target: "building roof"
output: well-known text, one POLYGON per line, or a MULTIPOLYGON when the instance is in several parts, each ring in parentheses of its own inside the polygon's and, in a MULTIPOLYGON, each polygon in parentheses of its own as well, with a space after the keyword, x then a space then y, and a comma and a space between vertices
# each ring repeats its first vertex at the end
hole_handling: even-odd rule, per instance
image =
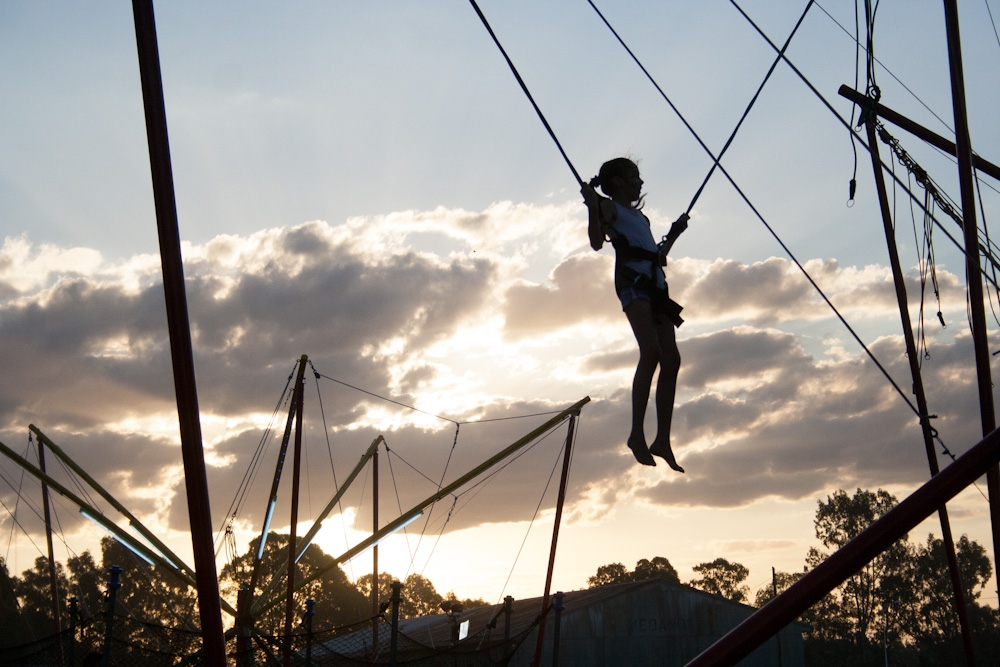
MULTIPOLYGON (((476 650, 500 643, 504 640, 505 624, 504 603, 452 612, 399 620, 399 632, 409 647, 421 646, 436 650, 445 650, 454 647, 458 650, 476 650), (462 641, 456 646, 455 638, 461 625, 467 623, 462 641)), ((623 603, 619 598, 630 598, 639 594, 678 597, 685 599, 689 608, 710 606, 730 608, 742 616, 749 616, 755 608, 681 584, 672 583, 657 578, 642 581, 621 583, 567 592, 563 594, 564 614, 572 614, 610 603, 620 607, 623 603)), ((542 612, 542 597, 512 601, 509 632, 510 638, 516 639, 534 630, 542 612)), ((380 627, 379 644, 387 648, 392 631, 387 622, 380 627)), ((345 637, 326 643, 327 650, 340 652, 334 644, 348 645, 345 637)), ((549 604, 554 604, 557 596, 554 592, 550 597, 549 604)), ((547 624, 553 621, 551 612, 546 619, 547 624)), ((808 627, 800 623, 803 633, 808 627)))

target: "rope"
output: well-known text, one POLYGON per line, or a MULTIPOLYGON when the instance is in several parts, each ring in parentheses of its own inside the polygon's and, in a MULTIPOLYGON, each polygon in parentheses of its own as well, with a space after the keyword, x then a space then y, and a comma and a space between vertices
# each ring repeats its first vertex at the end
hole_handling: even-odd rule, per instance
MULTIPOLYGON (((535 510, 526 530, 525 535, 519 548, 513 564, 498 598, 498 602, 503 599, 504 594, 512 576, 513 572, 522 553, 534 523, 538 515, 546 493, 558 467, 559 461, 558 453, 557 455, 554 464, 535 510)), ((560 447, 559 454, 565 448, 565 443, 562 449, 560 447)))
MULTIPOLYGON (((860 337, 830 300, 790 249, 782 240, 737 184, 733 178, 701 139, 692 127, 617 33, 592 2, 588 1, 611 31, 661 94, 678 117, 708 154, 739 195, 813 287, 842 323, 848 331, 911 409, 919 416, 919 411, 865 344, 860 337)), ((756 29, 756 26, 737 4, 733 2, 736 7, 756 29)), ((779 49, 757 28, 774 49, 779 49)), ((828 107, 839 117, 827 102, 828 107)), ((813 88, 817 95, 824 98, 813 88)), ((787 58, 782 56, 787 63, 787 58)), ((807 85, 812 86, 807 80, 807 85)))
MULTIPOLYGON (((946 128, 954 135, 954 129, 912 90, 900 79, 883 63, 877 57, 873 60, 888 74, 922 106, 926 110, 946 128)), ((855 9, 856 19, 856 32, 854 35, 846 28, 817 1, 815 4, 834 24, 856 43, 857 48, 862 48, 860 42, 857 25, 858 21, 857 16, 857 8, 855 9)), ((856 76, 855 90, 857 90, 857 78, 856 76)))
MULTIPOLYGON (((751 204, 746 197, 720 164, 720 169, 729 179, 740 195, 789 255, 793 259, 829 306, 899 395, 919 419, 925 418, 879 362, 853 329, 827 298, 808 274, 751 204)), ((840 115, 829 102, 788 58, 784 55, 785 62, 803 82, 841 123, 850 128, 849 124, 840 115)), ((755 22, 746 13, 735 0, 729 0, 750 24, 773 49, 779 49, 755 22)), ((960 251, 965 252, 963 246, 934 218, 935 223, 960 251)), ((945 453, 954 458, 935 432, 935 438, 945 449, 945 453)), ((894 173, 892 175, 894 182, 905 187, 894 173)), ((919 202, 911 191, 907 188, 910 198, 919 202)), ((859 139, 866 149, 871 150, 864 141, 859 139)))
POLYGON ((984 0, 989 18, 993 29, 994 34, 997 40, 998 46, 1000 46, 1000 33, 998 33, 996 23, 993 17, 988 0, 984 0))
MULTIPOLYGON (((690 124, 684 117, 663 90, 621 37, 596 6, 592 0, 587 1, 622 46, 646 76, 677 116, 703 149, 714 162, 718 165, 718 160, 713 153, 690 124)), ((720 166, 724 174, 725 170, 720 166)))
POLYGON ((527 87, 510 58, 507 54, 475 0, 469 1, 506 61, 511 71, 552 139, 572 173, 577 182, 582 186, 584 182, 570 160, 551 127, 527 87))
MULTIPOLYGON (((387 455, 387 462, 394 492, 397 503, 397 509, 400 517, 404 514, 397 482, 391 456, 389 456, 389 449, 388 444, 384 442, 387 455)), ((407 548, 410 553, 412 563, 414 555, 413 551, 410 547, 409 536, 405 525, 402 530, 407 548)), ((345 527, 345 537, 346 535, 346 525, 345 527)))
MULTIPOLYGON (((851 145, 853 156, 852 177, 849 181, 849 197, 847 201, 847 206, 852 207, 854 203, 857 185, 858 157, 857 142, 857 135, 851 128, 855 127, 855 114, 857 110, 857 106, 852 104, 850 126, 848 132, 851 141, 851 145)), ((855 22, 855 34, 854 38, 855 46, 855 63, 854 90, 858 90, 860 61, 860 23, 858 7, 856 1, 854 6, 855 22)), ((821 10, 829 16, 825 9, 817 3, 821 10)))
POLYGON ((355 386, 321 373, 316 372, 317 376, 331 381, 343 386, 398 406, 452 423, 457 426, 464 425, 470 425, 500 421, 529 418, 554 414, 558 414, 562 410, 556 410, 544 412, 485 419, 458 421, 454 419, 429 412, 391 398, 386 397, 365 389, 355 386))
POLYGON ((318 372, 315 372, 317 376, 327 379, 343 386, 368 395, 394 404, 430 416, 457 424, 455 420, 428 412, 415 407, 352 385, 318 372))
MULTIPOLYGON (((805 268, 757 209, 674 104, 620 36, 591 0, 587 1, 623 47, 629 54, 703 149, 711 158, 739 195, 800 271, 893 388, 915 415, 920 419, 924 418, 916 407, 818 285, 805 268)), ((837 112, 829 102, 787 57, 780 56, 803 82, 838 120, 853 134, 852 126, 837 112)), ((733 5, 774 50, 781 51, 734 0, 730 0, 733 5)), ((934 222, 955 246, 961 250, 963 246, 932 216, 934 222)), ((935 439, 944 449, 945 454, 954 457, 935 432, 935 439)), ((859 142, 869 150, 867 143, 859 137, 859 142)), ((894 181, 898 184, 902 185, 897 176, 892 174, 894 181)), ((906 188, 912 200, 916 200, 915 195, 906 188)))
MULTIPOLYGON (((334 489, 340 487, 337 477, 332 452, 332 446, 329 435, 329 429, 327 423, 319 383, 320 375, 310 358, 309 364, 313 371, 318 400, 320 408, 324 434, 326 438, 327 447, 334 484, 334 489)), ((346 524, 342 524, 344 535, 345 543, 349 543, 346 529, 346 524)), ((342 500, 338 500, 338 507, 342 515, 343 513, 342 500)), ((353 566, 350 561, 348 564, 353 576, 353 566)))
POLYGON ((715 159, 713 164, 701 185, 696 192, 685 212, 689 214, 715 171, 722 157, 726 152, 733 141, 742 124, 747 117, 767 82, 778 64, 782 59, 787 48, 813 4, 814 0, 809 0, 801 16, 786 40, 761 83, 749 103, 721 151, 715 159))
POLYGON ((216 555, 221 550, 226 528, 241 511, 250 488, 257 474, 273 430, 273 424, 284 403, 292 397, 289 388, 293 379, 297 361, 287 379, 284 387, 272 413, 270 420, 262 435, 251 461, 242 479, 232 502, 224 516, 224 523, 215 539, 216 545, 216 555))

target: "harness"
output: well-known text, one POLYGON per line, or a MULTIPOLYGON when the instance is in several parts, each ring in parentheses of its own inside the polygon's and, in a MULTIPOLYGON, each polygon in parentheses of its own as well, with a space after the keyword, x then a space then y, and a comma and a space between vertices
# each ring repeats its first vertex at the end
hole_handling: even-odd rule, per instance
POLYGON ((624 288, 631 287, 647 294, 654 309, 654 313, 663 315, 677 328, 684 322, 680 315, 683 307, 670 298, 664 276, 663 287, 659 286, 654 278, 656 270, 662 272, 662 267, 666 266, 666 257, 660 253, 630 244, 627 238, 609 225, 605 225, 606 236, 616 251, 615 283, 616 291, 620 293, 624 288), (649 274, 637 271, 623 262, 629 260, 647 262, 651 265, 649 274))

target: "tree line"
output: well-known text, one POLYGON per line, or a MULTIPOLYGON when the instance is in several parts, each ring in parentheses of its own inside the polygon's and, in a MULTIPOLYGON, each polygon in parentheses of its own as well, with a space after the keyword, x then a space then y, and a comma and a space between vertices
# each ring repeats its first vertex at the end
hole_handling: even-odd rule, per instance
MULTIPOLYGON (((103 628, 109 570, 113 565, 121 568, 121 585, 116 594, 115 614, 129 616, 150 625, 197 631, 199 622, 196 592, 169 571, 148 565, 110 536, 101 540, 100 562, 88 551, 56 564, 61 626, 64 630, 70 626, 70 598, 76 598, 79 625, 86 631, 91 627, 103 628)), ((327 568, 334 558, 311 544, 296 565, 296 580, 304 580, 323 568, 323 574, 294 593, 295 609, 305 611, 307 599, 314 600, 313 630, 318 633, 353 624, 373 616, 371 598, 372 574, 363 575, 353 584, 340 566, 327 568)), ((19 646, 54 635, 52 599, 48 559, 40 555, 32 567, 17 576, 10 573, 4 558, 0 559, 0 648, 19 646)), ((441 603, 446 601, 470 608, 487 605, 482 599, 459 599, 452 591, 441 596, 427 577, 411 573, 403 581, 400 617, 408 618, 441 612, 441 603)), ((238 588, 248 584, 259 542, 257 537, 245 553, 223 567, 219 576, 220 594, 235 607, 238 588)), ((260 596, 288 557, 288 534, 270 533, 262 556, 261 571, 255 594, 260 596)), ((266 610, 255 619, 255 627, 268 634, 279 635, 283 632, 285 604, 278 604, 266 610)), ((389 600, 394 576, 381 572, 378 581, 380 600, 389 600)), ((142 629, 135 629, 136 641, 142 641, 142 629)))
MULTIPOLYGON (((802 615, 799 620, 811 628, 805 638, 807 664, 816 666, 853 665, 920 665, 963 664, 964 650, 945 548, 942 540, 930 534, 924 542, 912 543, 905 535, 802 615)), ((752 605, 762 607, 898 504, 896 498, 884 490, 871 491, 859 489, 852 495, 841 489, 818 503, 814 521, 815 534, 821 546, 809 548, 801 572, 774 572, 773 584, 756 592, 752 605)), ((977 664, 1000 664, 1000 612, 979 602, 992 573, 992 566, 986 549, 963 534, 955 546, 977 664)), ((696 576, 685 585, 750 605, 750 588, 744 583, 750 574, 744 565, 719 558, 693 567, 696 576)), ((678 573, 665 557, 657 556, 651 560, 641 559, 631 571, 620 563, 603 564, 588 581, 590 587, 655 578, 681 584, 678 573)))
MULTIPOLYGON (((808 665, 885 665, 905 665, 938 665, 961 660, 963 648, 943 541, 931 535, 915 544, 906 535, 803 614, 800 620, 810 628, 805 638, 808 665)), ((104 614, 108 567, 116 565, 123 569, 115 612, 165 627, 196 629, 198 622, 196 593, 168 571, 145 564, 110 536, 101 541, 100 563, 87 551, 56 564, 62 626, 69 627, 69 597, 75 597, 83 624, 104 614)), ((721 558, 696 565, 687 585, 741 603, 763 606, 892 508, 898 502, 889 492, 858 490, 852 495, 840 490, 818 502, 813 525, 819 545, 808 549, 801 572, 774 572, 773 585, 757 591, 753 599, 746 583, 750 571, 743 565, 721 558)), ((295 593, 295 608, 304 610, 307 598, 315 601, 314 631, 319 632, 352 624, 372 616, 370 573, 352 583, 340 567, 327 568, 333 558, 311 544, 297 564, 297 578, 304 579, 323 568, 324 574, 295 593)), ((37 558, 32 568, 15 577, 0 560, 0 647, 15 646, 53 635, 52 602, 47 558, 37 558)), ((964 535, 955 543, 967 610, 980 664, 1000 664, 1000 613, 980 600, 993 571, 986 549, 964 535)), ((452 593, 441 596, 427 578, 413 573, 404 580, 400 615, 404 618, 440 613, 442 601, 457 602, 467 609, 487 604, 483 599, 459 599, 452 593)), ((666 557, 639 560, 631 571, 620 563, 602 564, 588 581, 589 587, 655 578, 681 584, 680 576, 666 557)), ((221 595, 235 605, 237 589, 249 582, 259 538, 251 543, 246 553, 225 566, 219 575, 221 595)), ((263 574, 254 593, 258 597, 287 557, 288 535, 270 533, 262 559, 263 574)), ((284 605, 275 605, 256 618, 256 626, 268 634, 282 633, 284 605)), ((393 576, 381 572, 377 582, 380 600, 389 600, 393 576)))

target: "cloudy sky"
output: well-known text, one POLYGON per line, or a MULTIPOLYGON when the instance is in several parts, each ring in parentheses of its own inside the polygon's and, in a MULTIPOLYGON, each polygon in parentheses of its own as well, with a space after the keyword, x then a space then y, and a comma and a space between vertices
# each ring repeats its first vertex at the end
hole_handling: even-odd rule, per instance
MULTIPOLYGON (((625 446, 635 345, 612 290, 612 250, 590 251, 579 187, 469 4, 438 0, 418 3, 157 3, 157 23, 213 516, 220 530, 263 438, 268 448, 233 525, 240 551, 259 532, 277 445, 265 429, 282 430, 284 416, 272 417, 297 358, 306 353, 321 378, 307 377, 303 516, 315 516, 377 434, 387 438, 380 465, 380 514, 383 524, 545 420, 538 416, 590 397, 580 419, 554 586, 576 590, 603 564, 666 556, 686 581, 695 565, 721 556, 748 565, 753 589, 769 585, 770 569, 799 570, 812 544, 815 504, 837 489, 886 488, 902 499, 929 476, 918 424, 911 410, 775 237, 789 249, 904 393, 911 387, 869 157, 845 127, 788 66, 779 65, 722 161, 767 227, 720 172, 711 178, 666 269, 672 296, 686 307, 673 444, 687 475, 637 466, 625 446), (857 200, 847 204, 857 148, 857 200)), ((21 454, 29 451, 28 424, 35 424, 185 556, 190 547, 131 7, 123 2, 74 3, 9 0, 0 5, 0 407, 0 440, 21 454)), ((685 210, 713 162, 586 2, 483 1, 481 6, 579 172, 589 178, 610 156, 629 155, 639 162, 655 235, 685 210)), ((493 601, 542 593, 564 428, 482 483, 462 490, 380 548, 380 563, 401 578, 418 571, 444 591, 493 601)), ((635 0, 601 8, 700 138, 718 153, 774 60, 774 51, 730 2, 662 3, 635 0)), ((945 234, 962 235, 945 215, 932 237, 940 304, 921 276, 923 221, 900 188, 894 194, 897 234, 915 326, 923 294, 927 353, 922 362, 931 411, 945 447, 958 456, 980 438, 962 256, 945 234)), ((941 135, 954 135, 941 3, 880 3, 874 41, 882 102, 941 135)), ((844 119, 852 112, 836 90, 865 72, 854 45, 854 7, 827 2, 812 5, 786 54, 844 119)), ((999 161, 996 0, 969 0, 960 5, 971 137, 980 156, 999 161)), ((14 573, 29 568, 42 549, 37 484, 7 460, 0 462, 0 553, 14 573)), ((316 542, 338 554, 370 530, 372 478, 366 469, 316 542)), ((955 161, 894 127, 888 128, 947 194, 958 199, 955 161)), ((775 43, 784 43, 806 5, 749 0, 741 5, 775 43)), ((954 528, 991 548, 984 483, 950 507, 954 528)), ((101 535, 59 500, 57 559, 93 547, 101 535)), ((1000 214, 998 183, 982 178, 980 222, 1000 214)), ((351 578, 371 570, 364 556, 345 566, 351 578)), ((289 529, 284 494, 273 527, 289 529)), ((928 521, 914 538, 941 529, 928 521)))

